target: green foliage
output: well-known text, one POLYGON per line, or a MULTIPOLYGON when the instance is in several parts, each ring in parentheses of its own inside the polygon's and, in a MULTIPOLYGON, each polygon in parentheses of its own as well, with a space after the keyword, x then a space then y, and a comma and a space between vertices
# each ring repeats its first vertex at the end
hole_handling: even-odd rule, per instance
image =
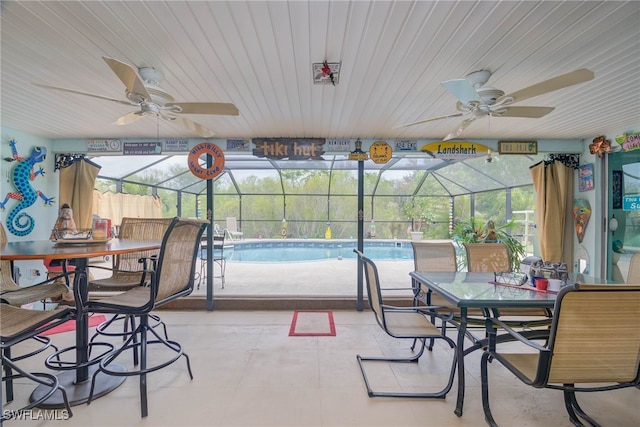
MULTIPOLYGON (((456 221, 453 230, 453 239, 459 243, 485 243, 489 244, 497 242, 503 243, 507 246, 509 253, 510 271, 518 271, 520 265, 520 261, 525 257, 525 249, 522 243, 510 233, 516 224, 513 218, 508 222, 500 226, 495 226, 494 220, 488 220, 486 223, 479 219, 472 217, 467 220, 456 221)), ((467 260, 462 260, 465 264, 467 260)))
MULTIPOLYGON (((357 236, 357 218, 361 214, 365 221, 365 236, 370 230, 370 220, 375 220, 376 239, 407 238, 407 225, 424 232, 424 239, 450 239, 451 199, 455 197, 453 218, 466 218, 474 214, 477 220, 495 219, 499 223, 506 217, 506 192, 511 191, 511 205, 513 210, 531 210, 534 204, 533 186, 518 187, 517 174, 526 169, 527 161, 510 172, 495 162, 488 166, 479 158, 474 170, 461 165, 428 173, 418 160, 406 159, 410 167, 414 161, 416 170, 364 171, 364 212, 358 212, 357 195, 358 185, 356 172, 350 169, 316 170, 281 169, 277 170, 236 170, 229 173, 225 172, 214 180, 213 218, 222 228, 226 217, 236 217, 246 237, 277 237, 281 236, 282 220, 286 215, 289 237, 324 238, 327 221, 331 221, 332 238, 351 238, 357 236), (479 189, 486 180, 477 174, 479 167, 515 187, 475 193, 473 204, 470 196, 463 193, 472 189, 479 189)), ((170 217, 178 215, 206 217, 206 182, 198 179, 189 172, 185 163, 164 168, 157 167, 152 170, 141 170, 122 179, 122 191, 131 194, 157 194, 163 205, 163 217, 170 217)), ((116 181, 98 180, 95 186, 102 191, 117 191, 116 181)))
POLYGON ((420 197, 415 197, 407 201, 402 207, 402 211, 405 216, 412 221, 412 231, 421 231, 423 224, 433 222, 434 218, 433 208, 432 206, 433 202, 430 198, 420 197))

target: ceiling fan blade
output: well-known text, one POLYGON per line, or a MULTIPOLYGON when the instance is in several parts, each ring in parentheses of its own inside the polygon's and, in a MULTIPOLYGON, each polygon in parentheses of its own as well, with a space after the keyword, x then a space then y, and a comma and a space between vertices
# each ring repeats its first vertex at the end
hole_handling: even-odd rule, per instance
POLYGON ((495 114, 495 116, 502 117, 512 117, 535 118, 540 118, 548 114, 553 111, 556 107, 532 107, 524 106, 520 107, 516 106, 509 106, 504 113, 495 114))
POLYGON ((585 68, 568 73, 553 78, 533 85, 510 94, 504 95, 497 100, 496 103, 500 103, 505 98, 512 98, 513 102, 517 102, 557 90, 574 85, 592 80, 595 76, 594 72, 585 68))
POLYGON ((117 119, 113 124, 120 125, 128 125, 136 122, 142 118, 144 114, 140 111, 135 111, 124 115, 117 119))
POLYGON ((230 103, 210 103, 188 102, 167 102, 164 107, 177 107, 180 109, 172 109, 172 112, 182 114, 201 114, 224 115, 236 116, 239 115, 239 111, 235 105, 230 103))
POLYGON ((103 57, 104 62, 105 61, 126 87, 128 92, 142 96, 146 101, 150 101, 151 97, 138 74, 137 70, 130 65, 115 59, 107 57, 103 57))
POLYGON ((198 123, 186 118, 182 117, 178 117, 163 115, 162 117, 165 119, 178 124, 184 128, 192 132, 201 137, 207 138, 212 137, 216 134, 213 131, 198 123))
POLYGON ((448 115, 431 118, 417 121, 400 125, 394 126, 393 129, 412 126, 415 125, 443 119, 451 118, 455 117, 459 117, 463 115, 463 113, 456 113, 454 114, 448 115))
POLYGON ((450 133, 444 138, 443 137, 443 141, 447 141, 451 139, 456 138, 461 135, 464 130, 472 123, 475 121, 475 118, 469 118, 464 120, 463 120, 454 131, 450 133))
POLYGON ((466 105, 473 101, 484 104, 483 100, 471 83, 466 79, 454 79, 441 82, 441 85, 444 87, 453 95, 463 104, 466 105))
POLYGON ((131 106, 139 105, 131 102, 104 96, 76 90, 59 87, 52 86, 36 83, 32 83, 33 86, 49 89, 70 93, 88 96, 113 102, 131 106))

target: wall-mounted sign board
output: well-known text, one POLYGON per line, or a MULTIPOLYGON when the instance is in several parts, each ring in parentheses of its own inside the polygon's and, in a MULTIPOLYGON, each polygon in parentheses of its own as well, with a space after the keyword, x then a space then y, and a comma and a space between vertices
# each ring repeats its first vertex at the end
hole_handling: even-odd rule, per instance
POLYGON ((122 150, 122 145, 120 140, 116 139, 90 139, 86 141, 87 152, 118 152, 122 150))
POLYGON ((637 196, 624 196, 623 199, 623 210, 626 211, 640 211, 640 196, 635 195, 637 196))
POLYGON ((487 146, 475 142, 461 141, 442 141, 428 144, 421 147, 421 151, 426 153, 435 158, 457 160, 462 160, 487 155, 489 150, 487 146))
POLYGON ((369 155, 371 159, 374 163, 379 164, 385 164, 391 159, 392 155, 392 148, 387 142, 383 141, 377 141, 372 144, 370 148, 369 155))
POLYGON ((325 153, 324 146, 326 140, 323 138, 253 138, 252 141, 255 146, 252 152, 254 156, 280 160, 284 159, 295 160, 305 160, 310 159, 319 160, 323 160, 322 155, 325 153))
POLYGON ((538 152, 537 141, 498 141, 498 150, 499 154, 508 154, 531 155, 536 155, 538 152))
POLYGON ((159 142, 123 142, 123 155, 157 155, 162 154, 162 144, 159 142))

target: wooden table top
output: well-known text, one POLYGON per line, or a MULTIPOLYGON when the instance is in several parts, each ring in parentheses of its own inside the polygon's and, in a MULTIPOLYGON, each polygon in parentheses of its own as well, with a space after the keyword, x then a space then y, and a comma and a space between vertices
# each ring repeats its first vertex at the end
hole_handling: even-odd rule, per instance
POLYGON ((160 241, 138 240, 129 240, 123 241, 114 239, 104 243, 89 242, 80 244, 73 244, 57 243, 47 240, 26 241, 16 242, 10 242, 0 246, 0 259, 17 261, 26 260, 89 258, 140 251, 158 249, 162 246, 160 241))

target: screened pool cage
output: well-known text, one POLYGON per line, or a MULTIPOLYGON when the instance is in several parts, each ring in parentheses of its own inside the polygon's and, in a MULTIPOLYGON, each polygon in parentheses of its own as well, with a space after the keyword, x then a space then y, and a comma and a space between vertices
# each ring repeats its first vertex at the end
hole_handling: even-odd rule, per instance
MULTIPOLYGON (((365 237, 380 239, 406 239, 410 230, 421 229, 425 239, 449 239, 454 221, 475 217, 485 221, 492 218, 499 225, 514 217, 523 223, 523 229, 513 231, 526 237, 533 218, 534 194, 529 167, 544 160, 544 155, 524 156, 493 155, 458 161, 433 158, 424 153, 395 152, 387 164, 377 164, 370 160, 364 161, 364 205, 365 237)), ((324 159, 298 161, 257 158, 248 153, 225 154, 225 169, 213 182, 213 210, 210 216, 220 229, 225 229, 227 218, 235 218, 244 238, 308 238, 350 239, 356 237, 359 212, 357 207, 358 161, 348 160, 348 154, 325 155, 324 159)), ((207 218, 206 182, 193 175, 187 168, 187 155, 157 155, 153 156, 99 156, 90 158, 101 167, 96 186, 100 192, 129 193, 156 197, 161 201, 163 217, 177 216, 207 218)))

